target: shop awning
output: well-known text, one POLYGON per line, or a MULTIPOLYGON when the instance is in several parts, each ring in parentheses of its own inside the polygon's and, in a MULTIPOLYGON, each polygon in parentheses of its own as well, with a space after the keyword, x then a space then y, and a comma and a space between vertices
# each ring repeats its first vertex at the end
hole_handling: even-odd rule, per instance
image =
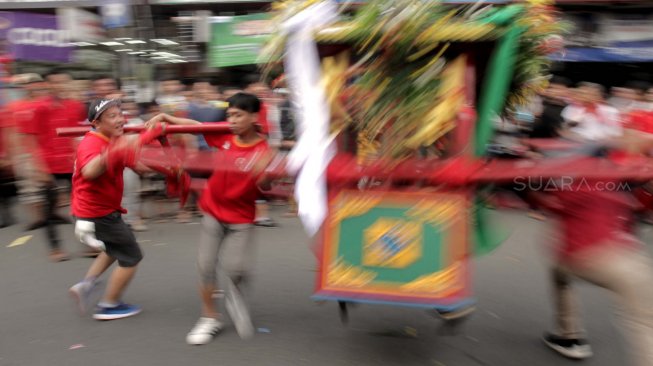
POLYGON ((556 61, 567 62, 653 62, 653 41, 641 41, 637 42, 622 42, 603 47, 572 47, 567 49, 562 53, 552 55, 551 58, 556 61))

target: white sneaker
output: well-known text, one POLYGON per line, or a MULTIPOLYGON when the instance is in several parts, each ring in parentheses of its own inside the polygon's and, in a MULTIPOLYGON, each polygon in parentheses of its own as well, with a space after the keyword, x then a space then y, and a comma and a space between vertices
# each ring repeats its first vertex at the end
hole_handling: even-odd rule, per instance
POLYGON ((191 345, 201 345, 208 344, 213 338, 216 335, 222 330, 223 324, 219 321, 215 319, 211 318, 201 317, 198 321, 194 327, 188 334, 186 338, 186 342, 191 345))

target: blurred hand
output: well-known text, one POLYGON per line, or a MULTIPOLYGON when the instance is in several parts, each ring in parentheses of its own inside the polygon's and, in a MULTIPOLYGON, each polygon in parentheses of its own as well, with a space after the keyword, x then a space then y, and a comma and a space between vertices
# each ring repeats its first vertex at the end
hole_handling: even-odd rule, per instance
POLYGON ((0 169, 4 170, 13 169, 13 165, 10 159, 2 158, 0 158, 0 169))
POLYGON ((653 134, 651 134, 635 130, 630 129, 626 129, 623 134, 618 143, 622 149, 628 152, 633 153, 648 153, 653 147, 653 134))
POLYGON ((165 121, 167 122, 166 117, 167 119, 167 115, 164 113, 160 113, 153 117, 145 123, 145 127, 149 129, 150 129, 154 128, 157 123, 161 123, 165 121))
POLYGON ((293 149, 296 143, 295 141, 287 140, 283 140, 281 143, 281 147, 288 149, 293 149))
POLYGON ((114 140, 111 148, 115 151, 125 151, 131 149, 135 149, 138 145, 138 135, 123 135, 114 140))
POLYGON ((54 176, 52 175, 48 172, 44 170, 36 170, 34 173, 34 177, 35 181, 41 183, 46 184, 50 184, 55 182, 54 176))
POLYGON ((104 98, 107 99, 122 99, 124 95, 122 92, 116 92, 114 93, 109 94, 104 98))

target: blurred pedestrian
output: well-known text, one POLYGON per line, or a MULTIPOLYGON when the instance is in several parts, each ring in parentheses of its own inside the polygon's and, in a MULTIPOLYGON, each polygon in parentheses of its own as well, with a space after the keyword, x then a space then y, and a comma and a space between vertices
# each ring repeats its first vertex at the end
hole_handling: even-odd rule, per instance
POLYGON ((570 133, 565 136, 584 141, 599 141, 607 139, 619 137, 622 133, 622 129, 619 111, 615 108, 606 104, 604 98, 603 91, 603 87, 597 84, 584 82, 579 85, 575 92, 575 102, 563 109, 562 116, 570 133))
POLYGON ((32 121, 34 114, 35 104, 47 95, 47 90, 43 79, 39 74, 30 73, 15 75, 12 80, 13 84, 18 88, 21 94, 19 98, 10 102, 4 107, 5 113, 3 121, 3 133, 5 144, 5 157, 10 165, 15 176, 21 203, 27 206, 31 222, 27 225, 27 230, 43 225, 42 210, 42 203, 38 198, 39 188, 30 174, 34 171, 30 167, 31 153, 21 141, 18 131, 32 121))
POLYGON ((646 91, 646 92, 644 96, 643 107, 644 110, 649 111, 653 111, 653 86, 646 91))
POLYGON ((530 135, 531 138, 554 138, 559 136, 560 129, 562 128, 563 120, 562 113, 567 105, 568 91, 567 92, 568 82, 565 78, 555 77, 550 82, 548 88, 543 92, 542 99, 542 113, 536 120, 530 135))
MULTIPOLYGON (((131 168, 125 168, 123 173, 124 189, 122 204, 125 208, 127 212, 125 215, 125 221, 134 231, 138 232, 147 231, 148 228, 142 217, 141 180, 140 173, 131 168)), ((126 122, 125 126, 142 126, 145 121, 141 119, 138 107, 134 102, 126 102, 121 104, 123 113, 126 122)))
MULTIPOLYGON (((193 98, 189 105, 188 114, 188 118, 201 122, 217 122, 226 121, 226 108, 222 108, 218 106, 211 99, 214 95, 214 88, 208 81, 202 80, 198 80, 193 85, 193 98)), ((197 135, 197 141, 199 150, 207 150, 210 148, 202 135, 197 135)))
MULTIPOLYGON (((219 105, 217 101, 211 101, 216 95, 216 88, 207 80, 195 80, 192 87, 193 97, 189 104, 188 111, 188 118, 201 122, 221 122, 226 121, 226 108, 219 105)), ((196 192, 191 192, 187 205, 180 210, 177 219, 179 223, 189 223, 192 219, 192 212, 197 201, 196 192)), ((201 151, 208 151, 214 149, 207 144, 203 135, 196 135, 197 148, 201 151)), ((201 159, 205 155, 196 155, 201 159)))
POLYGON ((158 104, 163 112, 178 117, 186 117, 188 112, 188 99, 182 94, 184 87, 180 80, 174 76, 160 79, 159 88, 159 94, 156 99, 157 104, 158 104))
MULTIPOLYGON (((296 141, 296 128, 294 112, 292 105, 292 102, 287 93, 283 93, 284 97, 279 107, 280 113, 280 119, 279 123, 282 136, 280 151, 287 153, 294 148, 296 141)), ((288 197, 288 209, 284 216, 287 217, 296 217, 298 214, 298 206, 292 191, 288 197)), ((294 182, 288 181, 284 183, 291 187, 294 182)))
MULTIPOLYGON (((66 98, 68 88, 71 78, 66 72, 59 70, 53 70, 46 77, 47 84, 50 91, 50 96, 35 104, 32 119, 18 128, 23 135, 24 145, 31 154, 29 164, 31 171, 30 178, 38 188, 38 196, 45 201, 42 214, 41 221, 32 227, 34 229, 38 227, 45 227, 48 242, 50 249, 50 260, 57 262, 69 259, 68 255, 61 249, 61 240, 55 225, 62 222, 69 222, 69 220, 57 214, 60 192, 69 190, 72 177, 74 153, 73 138, 57 136, 56 129, 62 127, 77 127, 85 120, 84 106, 78 101, 66 98)), ((86 251, 83 255, 92 256, 97 256, 97 251, 86 251)))
POLYGON ((116 99, 120 98, 121 95, 119 83, 116 79, 108 75, 97 75, 92 79, 91 88, 91 100, 100 99, 98 98, 116 99))
POLYGON ((615 87, 611 89, 611 96, 607 103, 618 109, 617 110, 624 115, 625 115, 635 110, 640 110, 644 108, 645 104, 645 94, 648 87, 647 83, 639 81, 631 81, 620 87, 615 87))
MULTIPOLYGON (((260 111, 258 114, 258 126, 260 126, 260 133, 266 136, 268 143, 272 146, 278 146, 279 138, 276 139, 277 143, 273 142, 274 138, 271 137, 278 135, 279 129, 277 124, 271 123, 270 119, 271 115, 272 106, 265 102, 269 100, 271 92, 269 87, 264 82, 259 81, 249 84, 245 91, 247 93, 257 96, 261 102, 260 111)), ((270 217, 269 210, 269 206, 266 200, 261 196, 256 203, 257 211, 254 223, 256 226, 269 227, 275 227, 279 225, 270 217)))

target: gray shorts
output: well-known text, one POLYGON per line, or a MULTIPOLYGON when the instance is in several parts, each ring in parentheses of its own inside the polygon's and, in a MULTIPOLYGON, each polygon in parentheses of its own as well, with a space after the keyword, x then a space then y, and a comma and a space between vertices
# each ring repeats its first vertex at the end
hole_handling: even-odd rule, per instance
POLYGON ((84 218, 83 220, 95 223, 95 232, 96 238, 104 243, 106 247, 106 253, 117 260, 120 267, 135 267, 143 258, 143 254, 130 227, 122 220, 122 216, 120 212, 115 212, 106 216, 98 218, 84 218))
POLYGON ((228 224, 217 221, 215 218, 205 214, 202 220, 198 254, 198 268, 201 280, 203 284, 215 285, 217 278, 216 274, 218 265, 223 265, 230 276, 245 276, 250 270, 253 262, 254 234, 254 226, 251 224, 228 224))

